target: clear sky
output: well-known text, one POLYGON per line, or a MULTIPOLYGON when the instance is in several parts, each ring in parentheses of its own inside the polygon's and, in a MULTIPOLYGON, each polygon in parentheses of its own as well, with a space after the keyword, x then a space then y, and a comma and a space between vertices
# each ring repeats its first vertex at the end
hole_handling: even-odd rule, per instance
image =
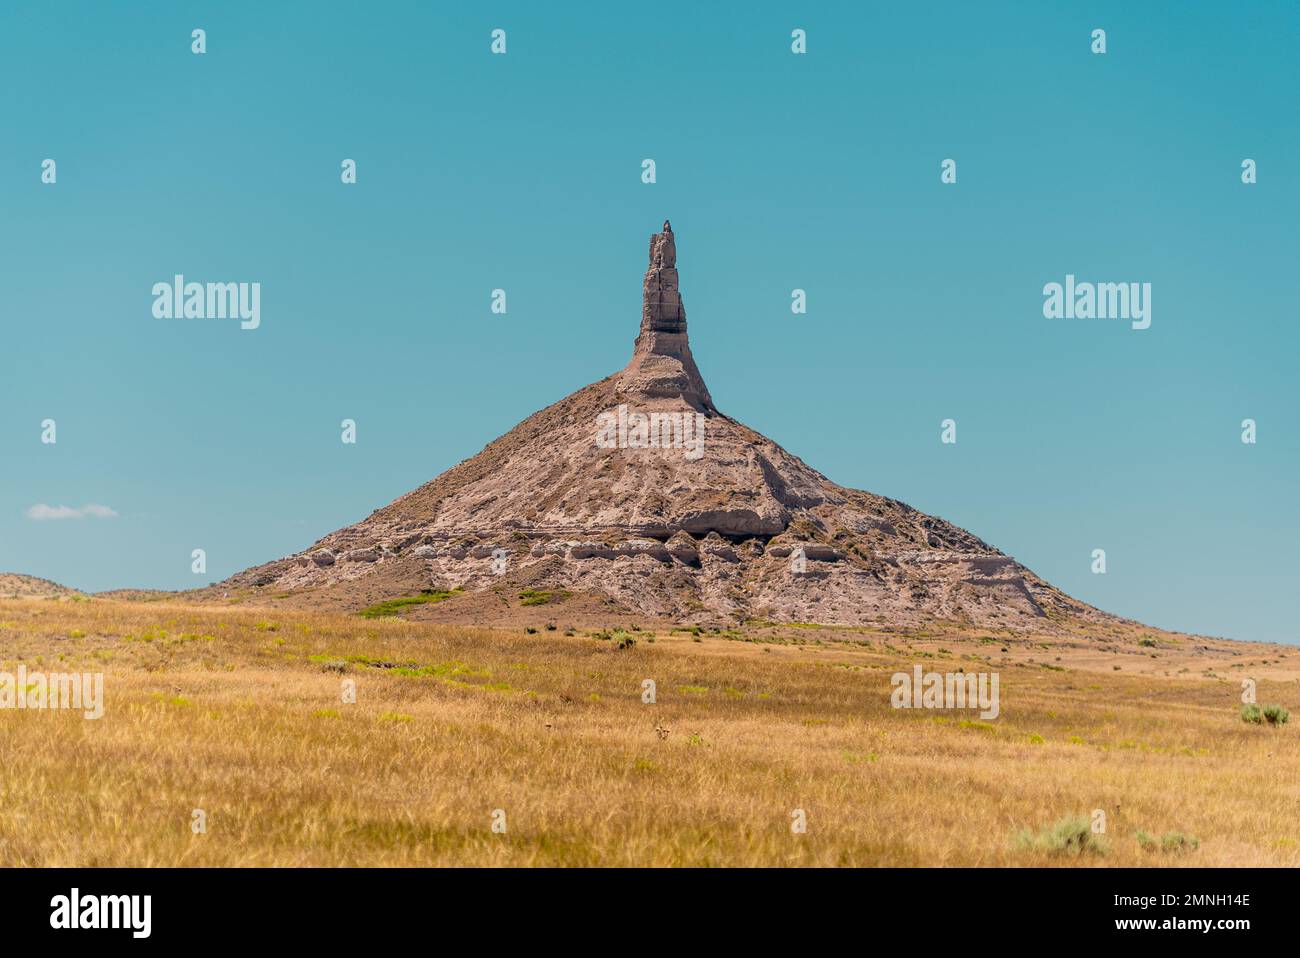
POLYGON ((194 586, 300 549, 470 456, 528 414, 623 366, 632 350, 648 236, 671 217, 695 355, 719 408, 769 436, 838 482, 900 499, 965 527, 1082 600, 1163 627, 1245 638, 1300 642, 1300 420, 1296 281, 1300 210, 1300 7, 1293 3, 716 4, 660 0, 654 4, 210 3, 7 2, 0 7, 0 323, 0 566, 90 589, 194 586), (197 281, 261 282, 261 327, 153 318, 151 286, 178 273, 197 281), (1152 283, 1152 324, 1044 317, 1042 287, 1070 273, 1082 280, 1152 283), (30 518, 35 505, 78 510, 69 518, 30 518), (208 575, 190 573, 191 549, 207 550, 208 575), (507 54, 489 52, 491 29, 507 30, 507 54), (792 288, 807 290, 807 315, 790 312, 792 288), (357 420, 357 444, 340 443, 342 419, 357 420), (357 161, 358 183, 340 183, 342 159, 357 161), (508 313, 491 314, 492 289, 506 289, 508 313), (957 444, 939 442, 944 418, 957 420, 957 444), (807 54, 791 53, 792 29, 807 30, 807 54), (207 30, 207 53, 191 54, 192 29, 207 30), (1258 421, 1257 444, 1240 442, 1244 418, 1258 421), (1257 161, 1258 183, 1241 183, 1242 159, 1257 161), (1107 30, 1107 53, 1091 53, 1092 29, 1107 30), (945 158, 957 160, 957 183, 939 182, 945 158), (41 444, 44 419, 57 420, 57 444, 41 444), (656 160, 657 183, 641 183, 642 159, 656 160), (57 161, 57 183, 41 183, 43 159, 57 161), (1090 572, 1095 548, 1106 549, 1107 574, 1090 572))

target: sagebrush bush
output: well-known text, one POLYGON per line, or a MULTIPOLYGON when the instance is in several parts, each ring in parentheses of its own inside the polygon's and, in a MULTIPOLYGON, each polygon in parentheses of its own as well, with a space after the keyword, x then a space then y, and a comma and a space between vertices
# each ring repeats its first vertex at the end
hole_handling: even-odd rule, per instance
POLYGON ((1196 849, 1199 845, 1199 840, 1194 836, 1188 835, 1175 831, 1165 833, 1161 840, 1161 847, 1164 852, 1174 852, 1179 853, 1196 849))
POLYGON ((1289 721, 1289 710, 1279 705, 1266 705, 1262 707, 1252 703, 1243 706, 1241 712, 1242 720, 1248 723, 1257 724, 1284 725, 1289 721))
POLYGON ((1031 829, 1023 829, 1017 834, 1015 844, 1021 851, 1036 851, 1052 855, 1079 855, 1085 852, 1104 856, 1110 849, 1103 836, 1092 831, 1087 816, 1070 816, 1062 819, 1035 834, 1031 829))
POLYGON ((1191 835, 1186 835, 1177 831, 1169 831, 1159 838, 1139 828, 1136 833, 1137 841, 1142 849, 1149 852, 1161 851, 1167 853, 1178 854, 1194 850, 1199 847, 1199 839, 1191 835))
POLYGON ((1289 719, 1289 711, 1284 707, 1277 705, 1266 705, 1263 709, 1263 717, 1269 724, 1278 725, 1282 725, 1287 723, 1289 719))

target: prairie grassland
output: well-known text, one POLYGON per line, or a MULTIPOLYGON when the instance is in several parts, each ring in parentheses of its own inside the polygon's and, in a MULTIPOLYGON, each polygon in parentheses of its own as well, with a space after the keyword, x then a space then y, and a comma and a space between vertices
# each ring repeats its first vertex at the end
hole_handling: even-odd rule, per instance
POLYGON ((106 714, 97 721, 69 711, 0 709, 0 865, 363 865, 1279 865, 1300 865, 1300 758, 1296 726, 1248 726, 1240 717, 1240 675, 1259 680, 1259 701, 1298 706, 1294 649, 1243 644, 1117 634, 1095 642, 950 633, 935 637, 769 628, 714 635, 640 631, 605 639, 555 630, 492 629, 251 608, 65 598, 0 600, 0 670, 103 671, 106 714), (1001 715, 987 723, 972 712, 892 709, 890 676, 919 663, 931 671, 998 671, 1001 715), (1103 810, 1105 853, 1056 854, 1047 846, 1017 845, 1016 835, 1103 810), (1196 848, 1145 850, 1137 832, 1196 836, 1196 848), (641 701, 646 678, 656 682, 656 704, 641 701), (355 681, 356 703, 341 702, 344 680, 355 681), (807 832, 792 832, 793 811, 806 814, 807 832), (191 829, 196 808, 206 815, 206 832, 191 829), (494 810, 504 812, 505 833, 492 831, 494 810))

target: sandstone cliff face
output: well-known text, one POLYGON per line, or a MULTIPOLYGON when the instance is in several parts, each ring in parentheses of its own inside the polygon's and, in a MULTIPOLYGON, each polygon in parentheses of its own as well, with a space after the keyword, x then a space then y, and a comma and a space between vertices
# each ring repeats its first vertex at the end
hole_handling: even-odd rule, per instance
POLYGON ((936 618, 1015 628, 1041 625, 1044 615, 1103 615, 1065 595, 966 531, 887 498, 838 486, 772 441, 717 411, 691 354, 676 265, 676 239, 668 223, 651 240, 640 331, 627 367, 532 415, 482 451, 358 523, 328 535, 303 553, 238 574, 224 585, 288 591, 387 575, 408 591, 413 576, 435 587, 478 590, 525 583, 530 588, 557 588, 606 596, 638 613, 690 622, 735 617, 850 624, 881 622, 912 624, 936 618))

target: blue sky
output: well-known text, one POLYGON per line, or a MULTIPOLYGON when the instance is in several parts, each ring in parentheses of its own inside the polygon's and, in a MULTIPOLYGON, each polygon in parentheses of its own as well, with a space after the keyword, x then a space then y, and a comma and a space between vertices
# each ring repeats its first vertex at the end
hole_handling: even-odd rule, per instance
POLYGON ((648 234, 672 218, 695 356, 721 409, 774 439, 837 482, 901 499, 969 529, 1080 599, 1159 626, 1246 638, 1300 642, 1296 258, 1300 9, 1293 4, 923 4, 658 4, 322 5, 299 3, 7 3, 0 10, 0 259, 5 263, 0 408, 0 566, 87 588, 195 586, 299 549, 472 455, 527 414, 624 365, 636 332, 648 234), (150 288, 173 277, 262 283, 262 327, 154 319, 150 288), (1151 282, 1153 325, 1043 318, 1041 287, 1070 273, 1083 280, 1151 282), (31 520, 32 505, 108 505, 117 517, 31 520), (342 418, 358 421, 356 446, 338 441, 342 418), (190 573, 190 551, 207 550, 208 576, 190 573), (339 183, 342 159, 358 161, 358 184, 339 183), (793 28, 808 30, 808 54, 789 52, 793 28), (488 52, 494 27, 507 30, 508 54, 488 52), (790 313, 794 287, 808 290, 808 314, 790 313), (942 419, 958 421, 958 443, 939 443, 942 419), (958 161, 958 183, 940 184, 942 159, 958 161), (1257 160, 1259 183, 1241 184, 1240 162, 1257 160), (39 442, 43 419, 58 421, 57 445, 39 442), (1240 421, 1257 420, 1258 444, 1240 442, 1240 421), (1090 573, 1092 549, 1106 549, 1108 574, 1090 573), (189 52, 193 28, 207 30, 207 54, 189 52), (1107 30, 1107 54, 1089 52, 1093 28, 1107 30), (39 181, 44 158, 58 161, 57 185, 39 181), (496 287, 509 295, 505 317, 488 310, 496 287), (645 157, 656 160, 658 183, 640 182, 645 157))

